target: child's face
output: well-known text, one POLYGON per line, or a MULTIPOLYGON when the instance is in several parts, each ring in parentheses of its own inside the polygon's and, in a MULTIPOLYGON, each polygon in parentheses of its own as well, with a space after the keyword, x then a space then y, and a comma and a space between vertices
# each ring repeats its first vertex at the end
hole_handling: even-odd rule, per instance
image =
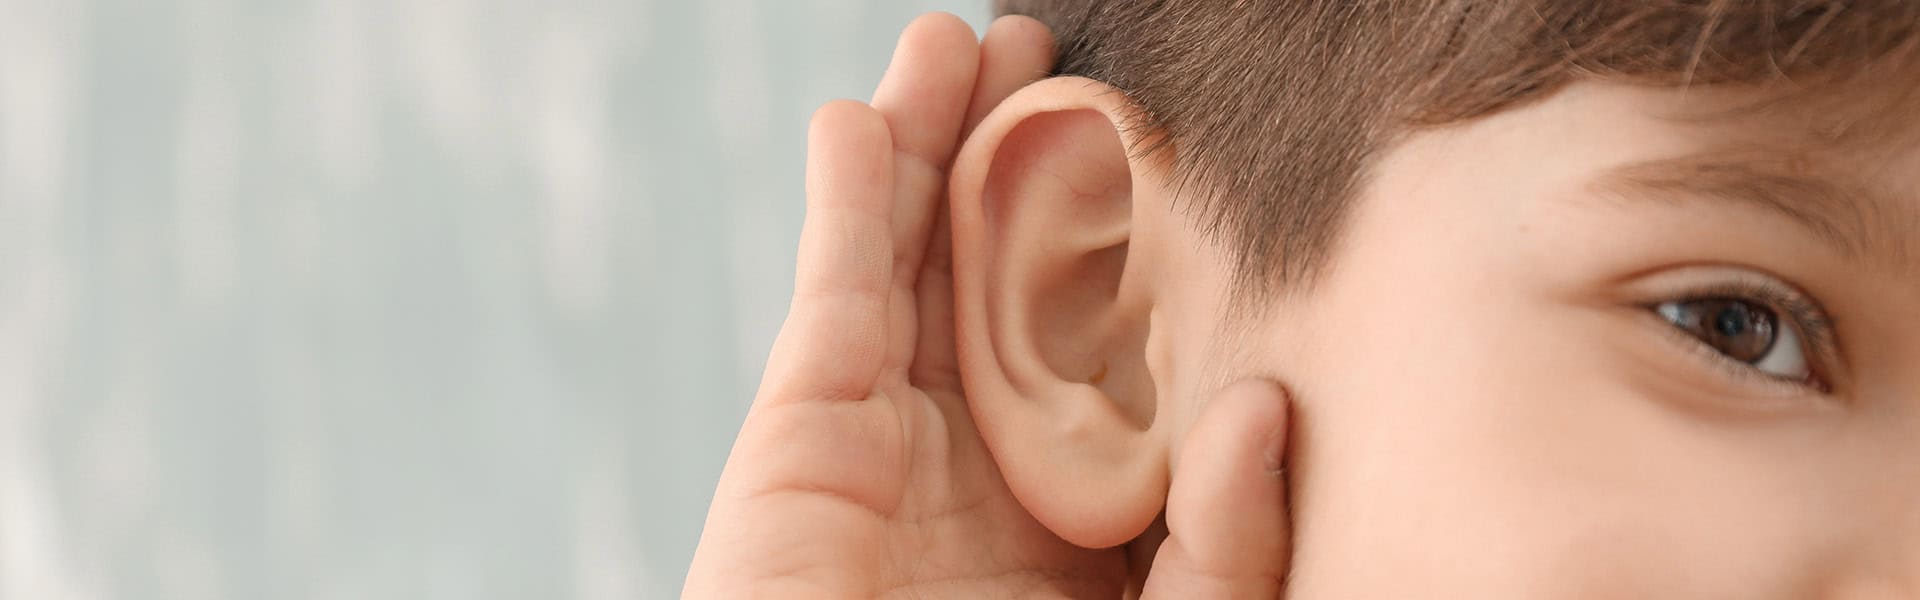
POLYGON ((1418 134, 1383 157, 1347 223, 1333 262, 1311 292, 1276 305, 1230 370, 1278 374, 1297 395, 1293 483, 1296 536, 1294 595, 1316 598, 1920 598, 1920 283, 1920 146, 1888 137, 1855 153, 1811 145, 1790 130, 1732 119, 1682 119, 1682 108, 1705 105, 1705 94, 1585 84, 1534 104, 1454 128, 1418 134), (1800 157, 1761 153, 1792 148, 1800 157))

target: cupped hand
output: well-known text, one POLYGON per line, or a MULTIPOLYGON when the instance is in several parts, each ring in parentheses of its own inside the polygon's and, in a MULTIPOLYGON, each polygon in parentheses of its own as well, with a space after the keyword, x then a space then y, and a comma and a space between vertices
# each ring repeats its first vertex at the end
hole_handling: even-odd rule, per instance
MULTIPOLYGON (((1012 92, 1047 73, 1052 63, 1052 38, 1043 25, 1022 16, 996 20, 982 42, 957 17, 935 13, 909 25, 871 105, 848 101, 830 102, 815 114, 808 139, 807 217, 802 230, 794 296, 758 392, 723 472, 683 594, 691 598, 842 598, 887 596, 1120 598, 1133 580, 1124 548, 1084 549, 1065 542, 1037 523, 1009 492, 968 411, 956 364, 945 198, 948 165, 966 130, 1012 92)), ((1180 459, 1166 514, 1169 536, 1160 547, 1145 589, 1149 597, 1278 597, 1288 541, 1281 479, 1276 475, 1285 422, 1284 395, 1272 384, 1246 383, 1229 387, 1204 413, 1180 459)))

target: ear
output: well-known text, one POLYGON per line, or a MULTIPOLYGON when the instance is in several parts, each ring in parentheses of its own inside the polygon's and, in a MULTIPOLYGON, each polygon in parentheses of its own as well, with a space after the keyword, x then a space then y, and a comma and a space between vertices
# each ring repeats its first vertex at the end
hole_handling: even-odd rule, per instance
POLYGON ((1169 478, 1165 427, 1153 427, 1165 386, 1164 338, 1155 332, 1156 289, 1166 275, 1154 261, 1154 245, 1168 243, 1176 214, 1161 195, 1160 169, 1131 155, 1134 131, 1126 126, 1131 104, 1119 90, 1088 79, 1064 77, 1035 82, 1004 101, 970 136, 957 159, 950 179, 954 252, 955 320, 963 382, 972 413, 1013 494, 1042 524, 1067 541, 1090 548, 1124 544, 1148 528, 1164 506, 1169 478))

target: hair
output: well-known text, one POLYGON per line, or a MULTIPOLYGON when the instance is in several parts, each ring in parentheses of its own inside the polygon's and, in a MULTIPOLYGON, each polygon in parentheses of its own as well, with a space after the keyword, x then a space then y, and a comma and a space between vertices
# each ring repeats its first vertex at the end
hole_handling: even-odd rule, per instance
POLYGON ((1208 238, 1222 243, 1235 264, 1235 297, 1256 297, 1311 281, 1323 270, 1372 159, 1407 132, 1467 121, 1549 96, 1574 81, 1604 79, 1663 85, 1753 84, 1783 91, 1818 92, 1852 81, 1869 81, 1889 64, 1911 65, 1920 32, 1919 0, 1001 0, 996 12, 1033 16, 1054 30, 1058 55, 1054 74, 1087 77, 1117 87, 1139 109, 1128 126, 1156 133, 1132 150, 1140 156, 1170 149, 1171 178, 1208 238))

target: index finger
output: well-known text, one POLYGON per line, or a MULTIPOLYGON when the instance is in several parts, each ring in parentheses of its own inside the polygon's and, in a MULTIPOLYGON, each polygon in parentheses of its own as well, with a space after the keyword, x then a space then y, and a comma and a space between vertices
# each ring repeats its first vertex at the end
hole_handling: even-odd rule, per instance
POLYGON ((1168 539, 1160 546, 1142 598, 1278 598, 1283 591, 1290 560, 1291 538, 1282 465, 1286 443, 1288 404, 1284 390, 1270 381, 1243 381, 1228 387, 1209 404, 1188 436, 1169 495, 1166 516, 1168 539))

